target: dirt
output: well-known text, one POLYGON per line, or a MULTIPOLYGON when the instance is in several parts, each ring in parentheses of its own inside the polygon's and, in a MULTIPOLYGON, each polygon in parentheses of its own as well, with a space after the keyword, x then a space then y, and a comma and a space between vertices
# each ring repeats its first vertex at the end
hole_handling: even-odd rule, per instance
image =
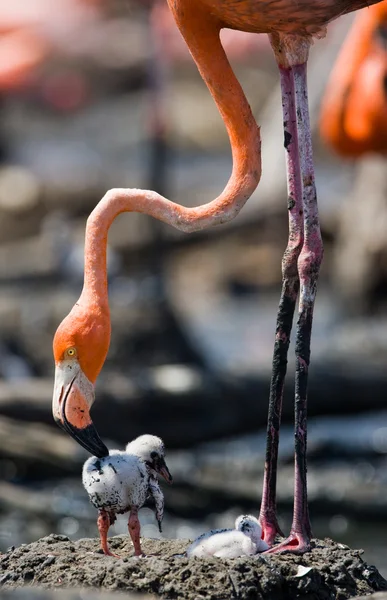
POLYGON ((9 549, 7 553, 0 555, 0 585, 4 590, 29 585, 47 588, 91 588, 110 591, 135 591, 166 599, 200 600, 204 598, 214 600, 237 598, 252 599, 289 600, 295 598, 319 600, 340 600, 387 589, 387 582, 379 573, 375 567, 366 565, 361 557, 362 550, 352 550, 331 540, 314 540, 312 550, 301 557, 287 553, 280 555, 261 555, 226 560, 214 558, 200 559, 181 556, 189 542, 184 540, 142 540, 143 549, 147 556, 142 558, 135 558, 128 536, 116 536, 109 539, 112 551, 120 555, 121 559, 104 556, 99 549, 99 542, 95 539, 83 539, 73 542, 67 536, 52 534, 31 544, 9 549))

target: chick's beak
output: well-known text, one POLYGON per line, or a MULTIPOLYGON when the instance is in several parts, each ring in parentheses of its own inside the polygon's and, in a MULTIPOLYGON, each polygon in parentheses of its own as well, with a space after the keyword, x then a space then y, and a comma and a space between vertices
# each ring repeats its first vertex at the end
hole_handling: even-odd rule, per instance
POLYGON ((80 372, 73 374, 67 370, 57 366, 55 377, 55 386, 53 398, 53 414, 55 422, 70 435, 83 447, 93 455, 99 458, 103 458, 109 454, 108 449, 102 441, 90 417, 90 407, 94 400, 93 385, 87 380, 86 386, 80 372))
POLYGON ((171 484, 173 480, 172 475, 171 475, 164 459, 165 458, 160 458, 157 465, 156 470, 167 482, 167 483, 171 484))

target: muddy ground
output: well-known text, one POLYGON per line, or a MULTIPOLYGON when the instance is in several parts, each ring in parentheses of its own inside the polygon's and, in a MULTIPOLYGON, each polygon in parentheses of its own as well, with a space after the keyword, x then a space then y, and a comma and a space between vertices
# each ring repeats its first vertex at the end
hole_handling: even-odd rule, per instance
POLYGON ((213 558, 203 559, 181 557, 187 545, 187 540, 143 540, 143 549, 147 556, 143 558, 134 558, 131 544, 127 536, 117 536, 110 539, 111 549, 120 555, 121 560, 102 555, 97 539, 84 539, 74 542, 65 536, 53 534, 28 545, 23 545, 0 556, 0 584, 4 590, 30 585, 48 588, 91 588, 110 591, 134 591, 151 595, 155 598, 194 600, 204 599, 221 600, 234 598, 282 600, 297 598, 319 600, 342 600, 387 589, 387 582, 373 566, 366 565, 361 557, 362 550, 353 550, 329 540, 314 540, 312 551, 302 556, 288 554, 278 555, 261 555, 225 560, 213 558))

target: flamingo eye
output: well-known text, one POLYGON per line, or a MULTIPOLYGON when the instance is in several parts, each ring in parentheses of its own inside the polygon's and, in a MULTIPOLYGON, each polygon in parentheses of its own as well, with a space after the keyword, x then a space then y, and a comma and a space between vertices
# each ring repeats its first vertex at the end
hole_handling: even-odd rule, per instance
POLYGON ((65 355, 67 357, 72 358, 76 357, 77 353, 76 348, 72 347, 66 350, 65 355))

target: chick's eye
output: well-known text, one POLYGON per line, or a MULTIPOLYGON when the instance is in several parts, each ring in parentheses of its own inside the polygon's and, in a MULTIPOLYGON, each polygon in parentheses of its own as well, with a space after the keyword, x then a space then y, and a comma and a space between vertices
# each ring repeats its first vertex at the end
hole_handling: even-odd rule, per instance
POLYGON ((154 459, 158 457, 158 455, 156 451, 152 451, 150 455, 152 459, 154 459))

